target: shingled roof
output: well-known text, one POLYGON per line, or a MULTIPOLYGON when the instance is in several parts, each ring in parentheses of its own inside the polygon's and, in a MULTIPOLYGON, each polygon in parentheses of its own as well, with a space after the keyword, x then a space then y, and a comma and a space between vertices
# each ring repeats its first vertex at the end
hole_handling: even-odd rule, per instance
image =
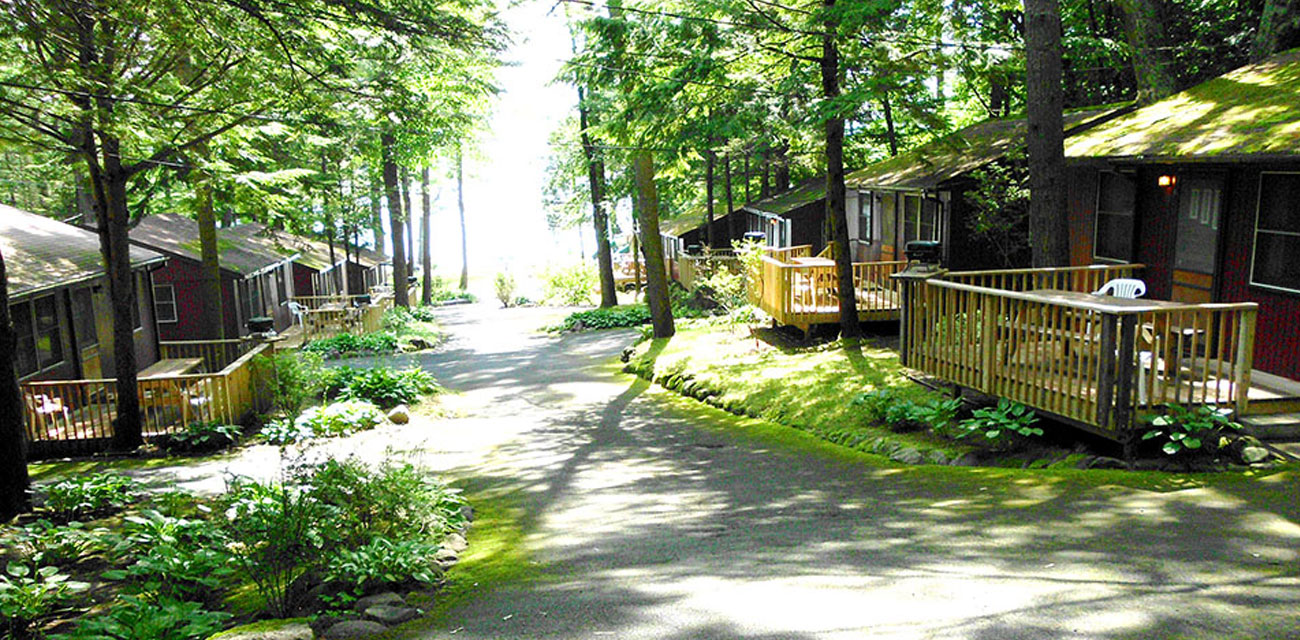
MULTIPOLYGON (((912 149, 897 156, 873 164, 846 176, 846 187, 861 189, 881 189, 914 190, 934 189, 947 182, 1002 158, 1013 149, 1024 146, 1028 122, 1023 118, 988 120, 972 125, 912 149)), ((1065 113, 1063 117, 1067 135, 1084 129, 1122 112, 1124 107, 1106 107, 1065 113)))
MULTIPOLYGON (((222 230, 224 237, 234 242, 241 242, 264 246, 285 257, 297 256, 294 261, 316 271, 328 270, 333 264, 329 258, 329 248, 327 244, 313 239, 274 229, 258 223, 245 223, 222 230)), ((343 253, 341 248, 336 248, 336 258, 342 261, 343 253)))
MULTIPOLYGON (((0 249, 3 253, 7 271, 9 295, 15 298, 101 276, 105 273, 98 235, 91 231, 50 218, 0 204, 0 249)), ((139 247, 132 247, 130 253, 132 267, 138 267, 165 260, 164 255, 139 247)))
MULTIPOLYGON (((197 261, 201 259, 201 253, 197 222, 187 217, 171 214, 155 214, 144 218, 131 232, 130 237, 132 242, 169 254, 197 261)), ((228 230, 218 229, 218 250, 221 268, 240 276, 253 275, 293 257, 293 252, 285 253, 270 242, 252 237, 233 234, 228 230)))
POLYGON ((1151 160, 1295 159, 1300 156, 1300 49, 1293 49, 1261 62, 1246 66, 1119 117, 1067 141, 1065 149, 1067 158, 1117 158, 1151 160))

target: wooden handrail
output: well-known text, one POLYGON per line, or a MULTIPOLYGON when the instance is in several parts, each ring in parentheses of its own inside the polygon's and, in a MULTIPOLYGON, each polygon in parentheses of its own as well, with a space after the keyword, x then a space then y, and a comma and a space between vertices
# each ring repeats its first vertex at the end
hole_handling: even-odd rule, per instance
POLYGON ((1071 272, 1100 271, 1114 270, 1124 268, 1145 269, 1147 265, 1138 263, 1126 264, 1099 264, 1079 266, 1006 269, 977 270, 947 272, 946 277, 984 276, 991 275, 1018 274, 1048 273, 1071 272))
POLYGON ((1118 315, 1126 315, 1153 312, 1164 312, 1206 310, 1223 310, 1227 311, 1251 309, 1258 309, 1258 304, 1253 302, 1184 304, 1171 305, 1167 303, 1143 305, 1125 304, 1119 305, 1096 302, 1065 300, 1031 292, 1022 292, 971 285, 948 281, 936 278, 927 282, 931 285, 943 288, 997 296, 1010 299, 1049 304, 1118 315))

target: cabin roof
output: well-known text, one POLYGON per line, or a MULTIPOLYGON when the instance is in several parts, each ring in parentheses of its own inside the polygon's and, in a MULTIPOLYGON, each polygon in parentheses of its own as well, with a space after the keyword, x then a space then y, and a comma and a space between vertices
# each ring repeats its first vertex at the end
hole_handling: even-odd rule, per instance
MULTIPOLYGON (((177 214, 155 214, 146 217, 132 230, 130 236, 132 241, 160 251, 196 261, 202 260, 197 221, 177 214)), ((284 253, 271 242, 235 231, 238 228, 218 229, 218 250, 221 268, 241 276, 250 276, 293 258, 293 253, 284 253)))
MULTIPOLYGON (((941 185, 1002 158, 1014 149, 1023 147, 1027 129, 1027 121, 1024 117, 985 121, 969 126, 909 150, 894 157, 876 163, 846 175, 846 187, 864 189, 923 190, 937 188, 941 185)), ((1123 111, 1125 106, 1108 106, 1064 113, 1063 119, 1067 134, 1093 126, 1123 111)))
MULTIPOLYGON (((0 250, 3 254, 7 274, 9 295, 14 298, 100 276, 106 272, 97 233, 73 225, 5 205, 0 205, 0 250)), ((137 267, 166 260, 162 254, 139 247, 132 247, 130 251, 131 265, 137 267)))
POLYGON ((825 197, 825 176, 819 176, 802 181, 790 189, 764 199, 745 205, 749 208, 778 215, 785 214, 822 199, 825 197))
POLYGON ((1258 159, 1300 156, 1300 49, 1292 49, 1261 62, 1248 65, 1116 118, 1087 132, 1067 140, 1065 149, 1067 158, 1125 158, 1155 160, 1172 160, 1258 159))

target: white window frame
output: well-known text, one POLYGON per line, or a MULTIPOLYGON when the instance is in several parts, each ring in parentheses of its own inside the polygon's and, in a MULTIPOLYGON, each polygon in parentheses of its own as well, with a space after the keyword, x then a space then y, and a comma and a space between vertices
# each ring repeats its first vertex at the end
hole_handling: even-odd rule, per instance
POLYGON ((155 321, 160 324, 173 324, 178 322, 178 306, 175 294, 175 288, 173 284, 161 284, 155 283, 153 286, 154 308, 155 321), (166 305, 170 305, 171 311, 170 318, 162 312, 166 305), (165 290, 168 294, 166 301, 160 293, 165 290))
MULTIPOLYGON (((1134 199, 1133 210, 1128 213, 1130 224, 1129 246, 1131 255, 1136 255, 1136 249, 1134 245, 1137 230, 1136 223, 1138 188, 1135 175, 1120 171, 1099 171, 1097 177, 1097 187, 1093 214, 1094 218, 1092 246, 1092 256, 1095 261, 1118 264, 1132 263, 1132 258, 1126 259, 1099 255, 1097 251, 1099 244, 1097 240, 1100 226, 1098 223, 1101 215, 1102 179, 1103 174, 1109 173, 1128 179, 1134 183, 1134 199)), ((1106 215, 1123 215, 1118 212, 1107 211, 1106 215)))
POLYGON ((874 200, 875 196, 874 192, 868 191, 858 191, 857 232, 857 241, 866 245, 872 245, 875 241, 874 225, 876 209, 874 200), (863 215, 864 203, 866 207, 867 215, 863 215))
MULTIPOLYGON (((1300 289, 1283 287, 1276 285, 1256 282, 1254 276, 1260 230, 1259 224, 1262 201, 1264 177, 1268 175, 1300 175, 1300 172, 1292 171, 1261 171, 1257 185, 1256 198, 1256 213, 1252 233, 1252 248, 1249 277, 1248 279, 1250 286, 1290 293, 1300 293, 1300 289)), ((1300 232, 1291 231, 1265 230, 1263 233, 1300 237, 1300 232)))

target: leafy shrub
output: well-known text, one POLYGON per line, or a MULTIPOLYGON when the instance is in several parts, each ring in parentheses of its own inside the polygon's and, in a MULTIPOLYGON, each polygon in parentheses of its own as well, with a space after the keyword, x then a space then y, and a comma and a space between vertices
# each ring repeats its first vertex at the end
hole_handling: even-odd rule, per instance
POLYGON ((645 304, 636 304, 586 310, 573 313, 568 316, 559 324, 551 328, 552 331, 559 331, 579 329, 602 329, 637 326, 651 322, 650 312, 645 304))
POLYGON ((237 480, 231 480, 227 493, 221 501, 225 516, 222 526, 232 543, 228 547, 235 571, 243 578, 252 583, 265 602, 269 613, 277 617, 288 616, 294 604, 289 587, 294 579, 319 559, 323 543, 320 527, 327 525, 326 514, 319 503, 297 487, 237 480))
POLYGON ((120 598, 106 614, 80 620, 72 633, 55 636, 59 640, 195 640, 208 637, 219 631, 231 614, 204 610, 201 604, 193 602, 184 602, 165 598, 155 602, 128 595, 120 598))
POLYGON ((155 510, 147 509, 125 518, 119 540, 114 549, 117 554, 128 556, 138 554, 134 562, 123 569, 104 572, 106 579, 127 581, 135 591, 155 597, 212 602, 225 577, 230 576, 229 557, 224 551, 225 541, 219 529, 207 521, 167 516, 155 510))
POLYGON ((879 423, 896 432, 908 432, 923 429, 928 424, 922 414, 924 408, 911 401, 900 398, 897 393, 889 389, 880 389, 860 394, 850 404, 863 410, 869 421, 879 423))
POLYGON ((398 347, 398 338, 392 331, 380 331, 358 336, 353 334, 341 334, 327 338, 313 340, 304 345, 300 351, 319 354, 325 359, 332 359, 370 355, 385 355, 394 353, 398 347))
POLYGON ((570 306, 590 304, 593 296, 599 289, 599 281, 596 269, 591 264, 578 263, 565 267, 548 269, 544 275, 544 298, 548 303, 570 306))
POLYGON ((406 463, 384 462, 375 467, 354 459, 343 460, 328 460, 313 467, 298 479, 312 498, 331 514, 328 518, 332 525, 325 535, 341 546, 356 546, 376 536, 399 540, 423 538, 441 534, 465 523, 459 508, 465 503, 457 491, 447 487, 413 465, 406 463))
POLYGON ((441 388, 430 373, 415 367, 396 371, 386 367, 375 367, 367 369, 340 367, 333 370, 326 381, 326 396, 344 399, 356 399, 370 401, 383 408, 390 408, 399 404, 409 404, 417 401, 423 395, 437 391, 441 388))
POLYGON ((1211 455, 1219 449, 1220 438, 1229 432, 1242 430, 1242 426, 1230 419, 1231 409, 1204 405, 1189 409, 1179 405, 1169 404, 1163 406, 1164 413, 1149 419, 1151 426, 1158 427, 1147 431, 1141 439, 1163 441, 1161 449, 1165 454, 1172 456, 1191 457, 1197 455, 1211 455))
POLYGON ((494 288, 497 299, 502 303, 503 307, 510 307, 515 300, 516 283, 514 277, 507 272, 498 272, 494 278, 494 288))
POLYGON ((957 427, 959 437, 966 437, 975 434, 982 433, 988 440, 1012 442, 1017 438, 1026 438, 1043 435, 1043 430, 1033 426, 1038 419, 1034 412, 1024 405, 1000 397, 996 406, 974 410, 972 417, 960 422, 957 427))
POLYGON ((312 407, 294 419, 284 419, 273 421, 264 427, 261 432, 268 443, 282 446, 298 443, 317 438, 342 436, 373 428, 385 420, 386 416, 380 408, 372 403, 361 400, 344 400, 321 407, 312 407))
POLYGON ((213 452, 232 446, 237 443, 242 431, 239 426, 226 424, 216 421, 200 421, 191 423, 178 432, 157 436, 153 441, 160 447, 170 453, 179 454, 193 454, 213 452))
POLYGON ((4 573, 0 575, 0 630, 4 631, 3 638, 24 638, 35 625, 59 613, 77 594, 88 589, 87 584, 70 580, 54 566, 37 567, 17 562, 9 562, 4 573))
POLYGON ((954 398, 932 400, 924 404, 917 405, 913 413, 913 417, 927 426, 934 431, 940 433, 947 433, 950 427, 955 423, 962 406, 961 400, 954 398))
POLYGON ((255 371, 261 380, 265 381, 275 407, 289 416, 297 415, 304 403, 316 393, 319 387, 319 380, 323 369, 321 353, 305 348, 299 352, 279 351, 269 355, 258 356, 253 363, 255 371))
POLYGON ((65 525, 57 525, 47 520, 41 519, 28 524, 17 532, 15 541, 25 547, 26 555, 37 565, 67 566, 77 562, 86 556, 103 548, 103 535, 106 530, 102 529, 91 530, 79 522, 70 522, 65 525))
POLYGON ((137 482, 129 477, 115 473, 101 473, 88 476, 63 480, 48 487, 45 506, 59 518, 70 519, 91 515, 101 515, 118 510, 134 501, 137 497, 139 486, 137 482))
POLYGON ((357 549, 341 549, 328 561, 326 575, 328 580, 342 582, 361 594, 384 586, 408 584, 412 582, 433 583, 439 578, 440 572, 432 559, 440 546, 430 542, 413 540, 393 541, 380 536, 357 549))

